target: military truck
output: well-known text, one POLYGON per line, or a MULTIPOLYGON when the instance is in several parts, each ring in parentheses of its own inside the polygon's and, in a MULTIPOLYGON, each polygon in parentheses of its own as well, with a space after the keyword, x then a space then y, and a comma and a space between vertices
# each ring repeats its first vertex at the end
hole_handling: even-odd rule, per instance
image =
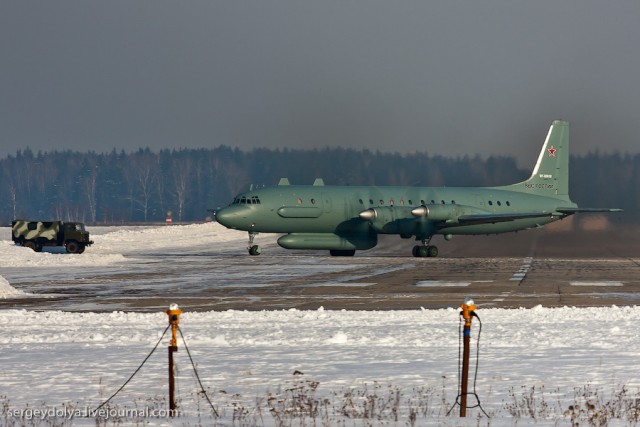
POLYGON ((75 222, 14 220, 12 223, 12 239, 16 245, 21 245, 29 248, 39 253, 44 246, 65 246, 67 253, 80 254, 84 252, 86 247, 93 244, 83 223, 75 222))

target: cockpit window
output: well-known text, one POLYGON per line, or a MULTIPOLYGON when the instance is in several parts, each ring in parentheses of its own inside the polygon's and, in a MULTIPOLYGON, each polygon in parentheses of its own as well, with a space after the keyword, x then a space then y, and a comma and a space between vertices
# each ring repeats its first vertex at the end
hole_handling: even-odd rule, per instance
POLYGON ((261 202, 258 196, 254 196, 250 197, 242 196, 244 197, 235 198, 232 204, 261 204, 261 202))

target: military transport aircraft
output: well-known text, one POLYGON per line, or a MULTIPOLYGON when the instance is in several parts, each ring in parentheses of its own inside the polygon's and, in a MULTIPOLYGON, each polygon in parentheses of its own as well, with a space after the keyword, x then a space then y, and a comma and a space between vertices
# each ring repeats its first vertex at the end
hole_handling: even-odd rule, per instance
POLYGON ((580 208, 569 198, 569 123, 557 120, 552 124, 530 178, 524 182, 500 187, 395 187, 360 186, 325 186, 320 178, 311 186, 290 185, 288 180, 283 178, 277 186, 254 189, 236 196, 231 204, 217 212, 217 221, 228 228, 249 231, 248 252, 252 255, 260 254, 260 247, 254 244, 254 236, 260 232, 285 234, 276 241, 282 248, 328 250, 332 256, 353 256, 356 250, 367 250, 376 246, 379 234, 396 234, 403 238, 414 238, 422 243, 413 247, 413 257, 437 257, 438 247, 429 244, 432 237, 439 233, 448 241, 455 235, 495 234, 539 227, 579 212, 613 212, 621 209, 580 208))

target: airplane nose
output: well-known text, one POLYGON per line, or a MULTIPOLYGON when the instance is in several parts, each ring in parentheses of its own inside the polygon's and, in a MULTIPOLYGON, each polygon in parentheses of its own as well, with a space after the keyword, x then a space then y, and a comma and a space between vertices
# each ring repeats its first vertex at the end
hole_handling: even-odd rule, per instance
POLYGON ((228 228, 236 228, 241 225, 242 220, 246 219, 248 211, 247 207, 231 206, 217 211, 216 216, 217 222, 223 225, 228 228))
POLYGON ((222 209, 217 211, 216 214, 216 221, 223 225, 228 227, 229 225, 229 221, 232 220, 235 215, 231 212, 230 213, 230 208, 224 208, 222 209))

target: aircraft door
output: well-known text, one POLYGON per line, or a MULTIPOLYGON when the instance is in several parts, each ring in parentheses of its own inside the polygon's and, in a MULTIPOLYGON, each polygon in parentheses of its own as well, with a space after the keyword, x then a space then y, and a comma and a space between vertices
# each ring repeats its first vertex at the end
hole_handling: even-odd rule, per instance
POLYGON ((323 212, 326 213, 330 213, 332 210, 332 200, 329 194, 327 193, 322 193, 321 198, 322 196, 323 212))
POLYGON ((474 195, 474 199, 475 207, 477 207, 483 209, 485 209, 486 208, 485 203, 481 195, 477 194, 474 195))

